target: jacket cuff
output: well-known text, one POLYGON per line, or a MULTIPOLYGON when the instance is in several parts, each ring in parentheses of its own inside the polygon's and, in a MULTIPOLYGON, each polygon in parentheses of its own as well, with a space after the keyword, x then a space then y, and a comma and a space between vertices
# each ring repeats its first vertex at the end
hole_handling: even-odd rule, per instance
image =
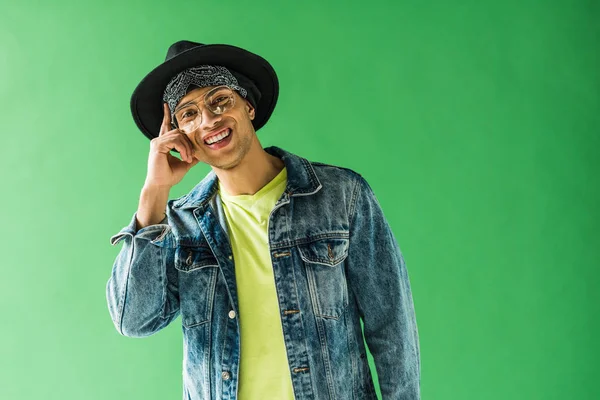
POLYGON ((157 224, 146 226, 136 231, 137 225, 136 217, 137 215, 137 210, 133 215, 133 216, 128 225, 121 229, 121 231, 110 238, 110 243, 114 246, 126 236, 129 235, 133 238, 134 237, 142 238, 153 241, 167 231, 168 225, 168 218, 166 214, 162 221, 157 224))

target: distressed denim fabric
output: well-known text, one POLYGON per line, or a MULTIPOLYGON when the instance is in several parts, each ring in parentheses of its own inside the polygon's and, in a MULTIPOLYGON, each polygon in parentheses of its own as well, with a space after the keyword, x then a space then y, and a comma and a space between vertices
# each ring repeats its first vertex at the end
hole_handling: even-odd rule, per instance
MULTIPOLYGON (((370 186, 362 176, 351 169, 313 162, 272 145, 264 150, 282 159, 287 167, 288 180, 286 189, 275 205, 269 216, 268 237, 290 374, 296 399, 326 400, 377 399, 364 344, 365 340, 374 359, 383 400, 420 400, 420 350, 413 300, 405 261, 394 235, 370 186), (361 317, 364 324, 364 337, 360 323, 361 317)), ((135 214, 128 225, 110 239, 111 244, 123 243, 114 263, 106 288, 108 308, 117 332, 130 338, 153 335, 181 315, 183 338, 183 400, 237 399, 238 371, 240 360, 240 341, 237 315, 238 303, 233 258, 215 175, 212 171, 186 195, 168 202, 165 219, 158 224, 145 227, 136 232, 135 214)))

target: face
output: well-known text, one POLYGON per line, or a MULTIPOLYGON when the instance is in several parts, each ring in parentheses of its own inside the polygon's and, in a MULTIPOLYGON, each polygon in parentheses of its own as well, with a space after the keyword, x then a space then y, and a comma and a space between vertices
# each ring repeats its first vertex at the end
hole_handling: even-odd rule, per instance
POLYGON ((189 102, 195 103, 202 115, 202 120, 195 130, 184 134, 189 138, 194 148, 194 157, 207 164, 220 169, 230 169, 238 165, 250 149, 255 138, 255 132, 251 121, 255 118, 255 110, 250 103, 234 91, 235 105, 222 114, 215 114, 206 108, 204 101, 204 95, 216 86, 193 89, 181 99, 176 108, 189 102), (230 129, 229 136, 220 143, 210 145, 205 142, 211 136, 225 132, 230 129))

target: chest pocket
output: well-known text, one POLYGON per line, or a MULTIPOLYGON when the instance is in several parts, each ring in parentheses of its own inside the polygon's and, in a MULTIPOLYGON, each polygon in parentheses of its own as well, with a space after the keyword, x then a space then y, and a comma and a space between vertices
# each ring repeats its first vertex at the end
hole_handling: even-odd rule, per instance
POLYGON ((305 265, 309 288, 315 314, 321 317, 338 319, 346 309, 348 302, 348 291, 343 262, 348 256, 349 239, 344 237, 318 239, 307 244, 298 245, 298 251, 305 265))
POLYGON ((218 263, 210 248, 207 244, 197 246, 180 246, 176 248, 174 263, 175 267, 179 272, 180 309, 182 317, 182 323, 184 327, 189 328, 200 325, 209 321, 211 313, 218 270, 218 263))

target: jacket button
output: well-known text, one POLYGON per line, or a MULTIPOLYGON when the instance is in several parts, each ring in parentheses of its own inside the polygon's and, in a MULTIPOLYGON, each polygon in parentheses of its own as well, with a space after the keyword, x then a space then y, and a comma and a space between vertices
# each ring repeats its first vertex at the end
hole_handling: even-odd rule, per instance
POLYGON ((234 317, 235 319, 236 314, 234 310, 230 310, 228 314, 229 318, 233 319, 234 317))
POLYGON ((232 257, 230 254, 228 257, 231 261, 232 257))
POLYGON ((228 380, 230 377, 230 376, 229 372, 226 371, 222 373, 222 377, 224 380, 228 380))

